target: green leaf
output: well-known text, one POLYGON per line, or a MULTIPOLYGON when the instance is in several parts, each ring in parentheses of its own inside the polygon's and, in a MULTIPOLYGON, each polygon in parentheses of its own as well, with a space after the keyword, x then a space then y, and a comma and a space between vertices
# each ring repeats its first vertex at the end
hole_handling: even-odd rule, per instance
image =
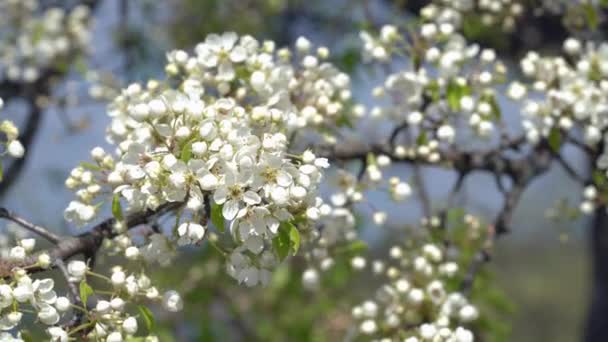
POLYGON ((604 172, 598 170, 594 170, 592 174, 593 183, 597 186, 601 188, 603 188, 606 184, 606 177, 604 173, 604 172))
POLYGON ((80 73, 80 74, 85 75, 88 69, 87 66, 86 62, 84 58, 78 58, 75 63, 75 70, 80 73))
POLYGON ((87 301, 90 296, 90 295, 94 294, 94 293, 93 289, 89 286, 86 280, 82 280, 79 286, 80 298, 84 307, 86 307, 87 301))
POLYGON ((274 251, 281 262, 287 257, 290 247, 290 237, 289 232, 285 229, 283 229, 283 224, 281 224, 279 228, 277 236, 273 238, 272 242, 274 251))
POLYGON ((348 73, 352 73, 360 62, 361 54, 358 48, 350 47, 345 50, 342 55, 338 56, 335 62, 344 70, 348 73))
POLYGON ((99 171, 103 170, 100 166, 90 163, 86 162, 82 162, 81 161, 80 166, 86 169, 88 169, 94 171, 99 171))
POLYGON ((492 113, 495 119, 500 120, 502 115, 500 107, 495 97, 496 96, 489 96, 486 100, 490 105, 492 109, 492 113))
POLYGON ((367 166, 368 165, 372 165, 376 164, 376 157, 374 153, 368 153, 366 157, 367 166))
POLYGON ((466 85, 461 85, 454 80, 451 80, 448 84, 446 96, 449 106, 452 111, 459 111, 461 107, 460 102, 461 98, 466 95, 470 95, 471 91, 469 87, 465 84, 466 85))
POLYGON ((460 99, 458 86, 454 81, 450 81, 447 88, 447 93, 446 95, 448 103, 449 106, 452 111, 458 111, 460 108, 460 99))
POLYGON ((153 313, 150 311, 148 307, 141 305, 137 307, 142 316, 146 325, 148 332, 151 332, 153 329, 155 324, 154 319, 153 313))
POLYGON ((295 225, 290 222, 286 222, 287 228, 289 230, 290 246, 293 251, 293 255, 296 255, 299 249, 300 245, 300 235, 298 230, 295 225))
POLYGON ((354 128, 354 125, 344 110, 340 115, 336 121, 336 125, 339 127, 343 127, 354 128))
POLYGON ((356 240, 347 245, 344 251, 353 254, 358 254, 363 252, 367 250, 368 248, 367 244, 364 242, 360 240, 356 240))
POLYGON ((465 210, 461 208, 449 208, 446 214, 446 220, 448 225, 453 225, 458 223, 461 222, 466 214, 465 210))
POLYGON ((120 201, 120 197, 119 194, 114 194, 112 202, 112 213, 116 220, 118 221, 122 221, 124 217, 123 218, 123 213, 120 201))
POLYGON ((583 7, 589 27, 593 30, 597 30, 599 23, 599 17, 596 8, 591 4, 584 4, 583 7))
POLYGON ((219 231, 223 233, 225 230, 225 221, 222 212, 223 205, 219 205, 215 203, 214 202, 211 206, 211 220, 213 224, 218 230, 219 231))
POLYGON ((23 341, 26 342, 33 342, 34 340, 30 331, 28 330, 21 330, 20 332, 20 336, 23 341))
POLYGON ((278 234, 273 240, 273 247, 276 253, 280 260, 282 260, 288 255, 290 250, 292 250, 294 255, 296 255, 299 249, 301 240, 300 234, 298 230, 295 225, 291 222, 286 221, 281 223, 278 230, 278 234))
POLYGON ((435 81, 433 81, 429 83, 427 87, 427 91, 432 100, 436 102, 437 101, 440 99, 440 89, 439 84, 435 81))
POLYGON ((558 153, 560 149, 562 141, 562 138, 561 133, 559 129, 555 127, 553 127, 550 132, 548 138, 548 143, 553 152, 558 153))
POLYGON ((3 179, 3 169, 2 162, 0 159, 0 183, 3 179))
POLYGON ((185 163, 187 163, 192 157, 192 145, 194 141, 193 140, 189 140, 191 141, 186 142, 184 146, 182 148, 180 156, 180 160, 181 160, 185 163))
POLYGON ((40 23, 37 23, 34 27, 33 29, 31 38, 33 43, 35 44, 39 42, 43 36, 45 32, 45 28, 44 24, 40 23))
POLYGON ((427 135, 426 131, 422 131, 418 136, 416 140, 416 142, 417 146, 421 146, 426 144, 428 141, 427 135))

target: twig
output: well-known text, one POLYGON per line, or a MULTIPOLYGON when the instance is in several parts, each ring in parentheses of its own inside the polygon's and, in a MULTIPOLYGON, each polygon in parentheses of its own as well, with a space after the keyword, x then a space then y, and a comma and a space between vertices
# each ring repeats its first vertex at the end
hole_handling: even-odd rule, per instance
POLYGON ((0 207, 0 218, 6 219, 15 223, 29 231, 38 235, 44 238, 54 244, 58 244, 61 239, 61 237, 51 232, 47 229, 43 227, 29 222, 25 219, 10 211, 5 208, 0 207))
MULTIPOLYGON (((64 238, 54 247, 46 251, 53 260, 66 260, 76 255, 85 254, 90 258, 96 253, 104 239, 116 238, 117 234, 113 227, 116 221, 113 217, 104 221, 96 225, 89 231, 80 235, 72 237, 64 238)), ((149 222, 155 218, 165 214, 178 208, 183 205, 183 202, 171 202, 163 205, 156 209, 130 215, 126 218, 125 222, 127 230, 149 222)), ((19 268, 28 267, 28 273, 34 273, 46 270, 36 265, 37 261, 37 256, 33 255, 21 261, 16 261, 4 259, 0 259, 0 278, 5 278, 10 277, 15 268, 19 268)))
POLYGON ((40 126, 41 120, 41 108, 36 104, 32 102, 30 104, 30 112, 25 126, 22 133, 19 138, 25 149, 26 153, 20 158, 14 159, 10 165, 5 171, 2 183, 0 187, 0 198, 7 192, 10 187, 17 179, 25 165, 29 157, 31 148, 40 126))
POLYGON ((512 188, 512 189, 505 194, 504 199, 504 203, 502 208, 496 219, 495 223, 496 235, 498 236, 508 232, 511 220, 515 209, 523 192, 525 189, 524 185, 515 183, 512 188))
POLYGON ((480 250, 474 257, 469 266, 469 268, 464 278, 461 286, 461 290, 465 296, 469 296, 472 289, 475 278, 477 274, 480 270, 483 264, 487 262, 491 259, 490 254, 485 250, 480 250))
MULTIPOLYGON (((66 281, 69 290, 72 297, 72 301, 79 307, 86 308, 84 302, 83 304, 80 298, 80 290, 76 286, 74 282, 70 281, 70 276, 68 271, 63 260, 57 259, 55 262, 55 264, 60 270, 66 281)), ((74 310, 74 315, 70 321, 67 325, 67 327, 72 328, 78 326, 82 322, 82 318, 84 313, 79 310, 74 310)))
POLYGON ((577 181, 582 184, 586 184, 588 181, 578 174, 570 164, 558 153, 554 154, 555 159, 570 176, 577 181))

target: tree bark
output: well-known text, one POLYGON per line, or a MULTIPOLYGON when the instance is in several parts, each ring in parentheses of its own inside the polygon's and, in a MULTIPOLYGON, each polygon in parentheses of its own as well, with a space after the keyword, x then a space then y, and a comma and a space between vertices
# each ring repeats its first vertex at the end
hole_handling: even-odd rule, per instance
POLYGON ((587 342, 603 342, 608 340, 608 214, 605 206, 600 206, 595 210, 594 217, 591 223, 590 246, 592 265, 592 279, 591 300, 586 323, 584 340, 587 342))

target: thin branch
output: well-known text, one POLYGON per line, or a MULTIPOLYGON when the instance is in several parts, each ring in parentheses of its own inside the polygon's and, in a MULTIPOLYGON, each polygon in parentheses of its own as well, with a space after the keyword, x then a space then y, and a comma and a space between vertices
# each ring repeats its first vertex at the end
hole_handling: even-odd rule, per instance
POLYGON ((2 197, 8 190, 13 183, 17 180, 29 157, 34 140, 39 130, 42 119, 41 110, 39 106, 32 101, 30 103, 30 110, 23 132, 20 136, 19 139, 27 152, 20 158, 14 159, 8 168, 5 170, 1 188, 0 189, 0 197, 2 197))
POLYGON ((418 164, 414 164, 413 167, 414 177, 414 181, 417 186, 417 188, 420 199, 423 212, 426 218, 430 218, 432 214, 432 207, 430 197, 428 193, 420 170, 420 166, 418 164))
POLYGON ((597 152, 592 148, 590 147, 584 143, 578 140, 571 136, 567 136, 567 137, 566 141, 577 147, 583 151, 584 152, 590 155, 593 155, 597 152))
MULTIPOLYGON (((113 218, 103 221, 96 225, 89 231, 80 235, 71 237, 64 238, 54 247, 46 251, 53 260, 67 260, 75 255, 84 254, 90 257, 96 253, 104 239, 110 239, 116 237, 118 233, 112 228, 117 221, 113 218)), ((149 222, 158 217, 176 209, 183 205, 183 202, 170 202, 161 206, 155 210, 148 210, 143 212, 130 215, 126 218, 125 222, 127 230, 149 222)), ((46 270, 37 266, 37 255, 32 255, 24 260, 19 261, 0 259, 0 278, 5 278, 10 277, 15 268, 19 268, 28 267, 28 273, 34 273, 46 270)))
MULTIPOLYGON (((432 207, 431 200, 426 187, 423 176, 422 176, 419 163, 415 162, 412 165, 414 177, 414 181, 419 195, 422 209, 425 217, 430 218, 432 214, 432 207)), ((408 140, 411 140, 411 132, 406 130, 406 136, 408 140)), ((427 101, 423 106, 423 110, 425 110, 429 102, 427 101)), ((390 146, 393 147, 393 145, 390 146)))
POLYGON ((448 210, 453 207, 454 207, 454 203, 456 199, 456 195, 460 192, 465 179, 469 172, 458 172, 457 178, 449 194, 447 199, 445 208, 441 211, 439 216, 441 220, 443 226, 445 227, 446 223, 448 210))
MULTIPOLYGON (((38 98, 42 96, 49 96, 51 87, 56 80, 66 75, 66 70, 60 70, 53 65, 40 70, 40 77, 33 83, 13 81, 8 79, 0 81, 0 97, 7 101, 17 98, 22 98, 29 104, 29 115, 22 133, 19 138, 27 153, 21 158, 15 159, 5 171, 2 184, 0 188, 0 197, 2 197, 14 183, 21 173, 26 164, 31 147, 39 129, 42 118, 42 109, 37 103, 38 98)), ((99 0, 82 0, 73 2, 68 6, 60 6, 68 11, 75 6, 80 5, 88 6, 91 11, 94 11, 99 3, 99 0)), ((72 59, 76 55, 77 51, 70 51, 68 57, 68 61, 72 59)), ((51 6, 56 6, 59 4, 54 4, 51 6)))
MULTIPOLYGON (((74 282, 70 281, 70 276, 68 271, 63 260, 57 259, 55 262, 55 264, 60 270, 66 281, 67 286, 70 292, 72 299, 76 306, 84 308, 85 307, 80 298, 80 291, 74 282)), ((67 327, 72 328, 78 326, 82 321, 84 313, 79 310, 74 310, 74 314, 72 318, 68 324, 67 322, 67 327)))
POLYGON ((466 274, 465 275, 461 286, 461 290, 465 296, 469 296, 472 289, 475 278, 480 270, 484 263, 490 261, 491 257, 489 253, 485 250, 480 250, 474 257, 470 264, 466 274))
POLYGON ((517 183, 513 185, 512 189, 505 194, 503 206, 496 219, 495 224, 496 236, 499 236, 505 233, 509 232, 509 228, 514 211, 526 187, 522 184, 517 183))
POLYGON ((558 153, 554 155, 555 159, 570 176, 577 181, 582 184, 586 184, 588 181, 578 174, 570 164, 558 153))
POLYGON ((495 173, 494 176, 494 180, 497 188, 503 195, 506 194, 506 190, 502 181, 502 175, 497 173, 495 173))
POLYGON ((394 147, 396 143, 396 140, 399 135, 400 132, 408 128, 408 124, 407 121, 399 125, 394 128, 389 138, 389 143, 391 147, 394 147))
POLYGON ((468 174, 468 172, 459 172, 456 180, 448 196, 446 208, 447 207, 448 209, 454 206, 454 202, 457 194, 459 193, 466 178, 468 174))
POLYGON ((54 244, 58 244, 61 240, 61 237, 53 233, 47 229, 41 226, 31 223, 25 219, 10 211, 5 208, 0 207, 0 217, 13 222, 24 228, 29 231, 38 235, 44 238, 54 244))

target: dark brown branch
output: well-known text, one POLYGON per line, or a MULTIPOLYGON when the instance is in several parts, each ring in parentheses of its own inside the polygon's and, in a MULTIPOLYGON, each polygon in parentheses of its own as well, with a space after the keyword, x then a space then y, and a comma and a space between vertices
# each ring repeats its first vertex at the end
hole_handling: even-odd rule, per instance
POLYGON ((505 233, 509 232, 509 228, 512 217, 515 209, 525 189, 525 187, 521 184, 514 184, 511 190, 506 193, 504 197, 504 201, 503 206, 497 217, 495 221, 495 231, 497 237, 505 233))
POLYGON ((23 218, 14 213, 9 211, 5 208, 0 208, 0 218, 6 219, 15 223, 29 231, 38 235, 44 238, 54 244, 60 243, 58 242, 61 241, 61 237, 53 233, 47 229, 43 227, 29 222, 23 218))
POLYGON ((571 136, 568 136, 566 141, 571 144, 575 146, 584 152, 589 155, 593 155, 597 152, 592 148, 584 143, 578 140, 571 136))
POLYGON ((29 158, 30 150, 41 124, 42 118, 40 107, 32 101, 30 103, 30 111, 25 125, 19 138, 25 149, 26 153, 20 158, 14 159, 10 165, 5 171, 2 183, 0 187, 0 198, 7 192, 10 187, 17 179, 29 158))
MULTIPOLYGON (((74 282, 70 281, 70 276, 68 271, 63 260, 57 259, 55 262, 55 264, 60 270, 62 274, 66 281, 66 283, 72 298, 72 302, 79 307, 85 308, 85 306, 82 302, 80 298, 80 291, 74 282)), ((75 310, 72 319, 66 324, 68 328, 73 328, 79 325, 82 321, 84 313, 76 308, 75 310)))
MULTIPOLYGON (((405 156, 396 156, 389 147, 383 144, 374 144, 370 145, 353 143, 338 145, 322 154, 331 160, 338 161, 361 160, 366 157, 368 153, 384 154, 390 157, 394 162, 409 163, 415 165, 424 165, 448 168, 454 170, 460 174, 467 174, 475 171, 488 172, 497 177, 508 176, 511 180, 513 185, 510 191, 505 193, 505 202, 501 211, 496 218, 496 225, 497 235, 507 232, 513 212, 524 190, 532 180, 549 170, 554 154, 546 141, 541 142, 524 156, 516 157, 509 157, 503 152, 513 149, 519 150, 526 141, 522 136, 511 140, 505 139, 498 147, 489 150, 474 152, 464 152, 451 147, 440 152, 440 163, 430 163, 424 158, 405 156)), ((503 189, 501 183, 498 181, 499 189, 503 189)))
POLYGON ((472 289, 474 281, 477 275, 481 268, 486 262, 490 261, 491 257, 489 253, 484 250, 480 250, 473 258, 465 275, 461 286, 461 290, 465 296, 469 296, 472 289))
MULTIPOLYGON (((0 187, 0 197, 2 197, 15 182, 26 164, 31 147, 39 129, 42 118, 42 109, 37 103, 39 97, 49 95, 54 82, 64 76, 66 71, 57 69, 54 65, 41 70, 40 76, 36 81, 32 83, 12 81, 7 79, 0 81, 0 97, 7 101, 20 97, 26 100, 29 106, 29 115, 22 133, 19 139, 23 145, 26 151, 25 155, 21 158, 15 159, 5 171, 2 183, 0 187)), ((97 6, 100 0, 81 0, 73 3, 72 6, 60 6, 68 10, 74 6, 81 4, 88 7, 93 11, 97 6)), ((77 51, 71 51, 67 58, 68 62, 77 54, 77 51)))
POLYGON ((430 163, 427 158, 395 155, 388 145, 380 144, 374 144, 370 145, 359 143, 340 144, 319 153, 331 160, 338 161, 363 160, 369 153, 384 154, 390 157, 393 162, 397 162, 449 168, 462 172, 482 171, 503 174, 513 178, 522 177, 526 178, 541 171, 545 171, 549 165, 550 159, 548 159, 544 148, 539 149, 539 158, 507 158, 503 153, 503 148, 512 149, 522 143, 518 140, 496 149, 476 152, 462 152, 452 147, 440 152, 440 163, 430 163))
MULTIPOLYGON (((102 241, 107 238, 110 239, 118 236, 113 227, 117 221, 113 218, 104 221, 96 225, 87 232, 80 235, 63 239, 54 247, 47 251, 52 260, 67 260, 74 256, 82 254, 90 255, 94 255, 101 245, 102 241)), ((130 215, 126 218, 125 223, 128 229, 150 222, 153 218, 163 215, 180 207, 184 203, 180 202, 170 202, 161 206, 156 210, 148 210, 144 212, 130 215)), ((0 278, 5 278, 11 276, 13 269, 27 267, 29 273, 44 271, 41 267, 35 266, 37 262, 37 256, 33 255, 22 261, 4 260, 0 260, 0 278)))
POLYGON ((416 184, 423 212, 426 218, 430 218, 432 214, 432 207, 430 197, 427 192, 423 177, 420 170, 418 163, 413 164, 414 182, 416 184))
POLYGON ((455 181, 449 194, 446 203, 446 207, 444 211, 444 213, 450 208, 454 206, 454 203, 456 199, 457 194, 459 193, 465 180, 469 173, 470 172, 467 171, 463 172, 458 172, 456 181, 455 181))
POLYGON ((585 177, 580 176, 569 163, 565 160, 561 154, 557 153, 554 156, 556 161, 559 163, 566 172, 570 176, 578 182, 584 185, 589 181, 583 178, 585 177))

